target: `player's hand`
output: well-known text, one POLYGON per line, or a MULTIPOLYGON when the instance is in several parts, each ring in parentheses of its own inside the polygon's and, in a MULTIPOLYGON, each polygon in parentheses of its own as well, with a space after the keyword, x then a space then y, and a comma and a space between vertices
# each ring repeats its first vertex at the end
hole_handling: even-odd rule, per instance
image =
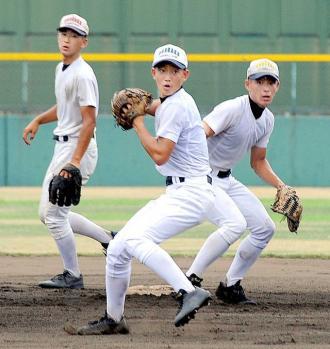
POLYGON ((36 134, 38 131, 39 127, 39 123, 35 120, 33 120, 25 127, 22 137, 24 141, 27 145, 30 145, 32 140, 34 139, 36 134))
POLYGON ((136 117, 135 117, 132 123, 133 125, 133 127, 140 127, 138 126, 142 124, 143 126, 144 124, 144 119, 145 115, 140 115, 136 117))

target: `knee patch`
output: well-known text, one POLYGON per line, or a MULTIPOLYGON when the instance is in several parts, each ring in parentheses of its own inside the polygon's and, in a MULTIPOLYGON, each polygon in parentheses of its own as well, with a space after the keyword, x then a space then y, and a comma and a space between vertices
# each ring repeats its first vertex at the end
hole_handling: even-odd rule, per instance
POLYGON ((60 220, 56 217, 50 217, 46 215, 45 220, 45 224, 47 227, 49 231, 55 240, 61 239, 68 235, 68 234, 72 233, 72 230, 67 220, 67 222, 60 220))
POLYGON ((270 217, 267 217, 263 225, 260 226, 256 229, 251 230, 251 237, 254 242, 255 243, 253 244, 262 249, 264 249, 271 239, 275 233, 276 227, 275 223, 272 221, 270 217))
POLYGON ((247 224, 244 218, 240 219, 242 220, 238 220, 229 224, 226 224, 218 230, 226 241, 228 243, 231 245, 241 237, 245 231, 247 227, 247 224))

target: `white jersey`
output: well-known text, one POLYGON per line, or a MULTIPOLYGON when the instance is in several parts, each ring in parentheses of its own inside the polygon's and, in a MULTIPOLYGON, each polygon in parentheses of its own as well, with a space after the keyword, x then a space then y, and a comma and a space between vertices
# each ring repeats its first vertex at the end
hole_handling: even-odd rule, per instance
POLYGON ((63 63, 59 63, 56 68, 55 79, 55 90, 57 110, 58 124, 53 134, 61 136, 67 135, 75 137, 78 137, 82 126, 82 118, 80 110, 80 107, 87 106, 91 106, 96 108, 96 117, 98 113, 99 95, 97 80, 91 67, 80 57, 72 63, 62 72, 63 63))
POLYGON ((171 96, 167 97, 157 109, 155 117, 155 127, 157 137, 162 137, 170 140, 176 143, 173 151, 170 156, 169 160, 164 164, 160 166, 156 165, 156 169, 164 176, 194 177, 206 175, 210 173, 210 169, 208 159, 208 152, 206 139, 199 111, 193 98, 182 88, 171 96))
POLYGON ((270 110, 266 107, 259 119, 255 119, 251 109, 248 95, 244 95, 221 103, 214 108, 214 110, 203 119, 216 134, 212 137, 208 138, 208 144, 211 168, 215 171, 223 171, 232 169, 253 146, 263 148, 267 147, 274 125, 274 116, 270 110))

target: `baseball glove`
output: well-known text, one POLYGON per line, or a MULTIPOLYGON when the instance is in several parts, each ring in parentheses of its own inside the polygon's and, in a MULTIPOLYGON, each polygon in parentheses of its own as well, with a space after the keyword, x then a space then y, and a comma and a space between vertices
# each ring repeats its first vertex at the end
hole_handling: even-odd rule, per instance
POLYGON ((148 92, 139 88, 125 88, 125 89, 115 92, 111 101, 111 106, 113 115, 116 121, 117 126, 119 126, 124 130, 130 130, 133 126, 133 122, 134 118, 140 115, 145 115, 149 106, 150 106, 153 100, 151 93, 148 92))
POLYGON ((291 232, 297 232, 302 216, 303 207, 298 196, 296 192, 292 187, 284 185, 279 188, 278 189, 276 194, 274 203, 271 205, 271 209, 275 212, 279 213, 285 216, 287 220, 288 227, 291 232))
POLYGON ((52 204, 56 204, 59 206, 63 206, 78 205, 80 200, 81 193, 82 177, 79 169, 70 163, 67 163, 60 172, 64 170, 70 174, 68 178, 58 175, 54 176, 49 185, 49 200, 52 204))

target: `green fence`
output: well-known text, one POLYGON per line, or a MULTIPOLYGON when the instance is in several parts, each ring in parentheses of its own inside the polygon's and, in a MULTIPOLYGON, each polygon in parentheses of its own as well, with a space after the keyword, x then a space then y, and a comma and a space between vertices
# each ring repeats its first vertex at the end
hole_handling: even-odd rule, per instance
MULTIPOLYGON (((281 88, 272 107, 276 113, 305 114, 330 114, 330 101, 328 97, 330 85, 330 28, 329 24, 330 0, 195 0, 66 0, 0 0, 0 66, 1 86, 7 86, 1 90, 0 110, 13 113, 22 112, 28 113, 45 109, 54 102, 53 86, 55 62, 43 62, 19 61, 1 58, 5 52, 57 52, 56 29, 62 15, 75 12, 87 18, 91 29, 90 42, 86 53, 142 53, 151 54, 156 47, 169 42, 183 46, 190 54, 261 54, 267 56, 275 53, 288 54, 328 54, 328 60, 311 62, 290 60, 279 62, 281 77, 281 88)), ((210 59, 203 62, 191 62, 191 76, 186 86, 196 99, 203 114, 220 101, 244 93, 243 81, 248 63, 243 57, 239 62, 214 61, 210 59)), ((117 61, 91 62, 97 76, 100 87, 101 112, 108 113, 109 100, 114 91, 126 86, 138 86, 156 93, 150 74, 151 57, 148 61, 138 62, 133 59, 127 62, 117 61)))
MULTIPOLYGON (((330 146, 329 130, 330 126, 330 118, 322 116, 309 117, 305 116, 277 116, 275 127, 268 149, 268 157, 275 171, 288 183, 295 186, 329 186, 330 163, 327 159, 330 146)), ((89 184, 96 186, 155 186, 164 184, 164 180, 155 169, 154 165, 141 146, 134 131, 125 132, 114 126, 113 118, 106 115, 100 115, 98 122, 97 139, 99 147, 99 159, 97 169, 89 184)), ((36 186, 41 185, 44 174, 51 158, 54 144, 52 140, 52 125, 42 126, 31 146, 26 146, 21 137, 23 129, 31 117, 14 115, 0 116, 0 186, 36 186)), ((262 183, 249 166, 249 159, 245 158, 233 172, 235 176, 248 185, 261 185, 262 183)), ((151 118, 149 124, 151 131, 153 122, 151 118)))

